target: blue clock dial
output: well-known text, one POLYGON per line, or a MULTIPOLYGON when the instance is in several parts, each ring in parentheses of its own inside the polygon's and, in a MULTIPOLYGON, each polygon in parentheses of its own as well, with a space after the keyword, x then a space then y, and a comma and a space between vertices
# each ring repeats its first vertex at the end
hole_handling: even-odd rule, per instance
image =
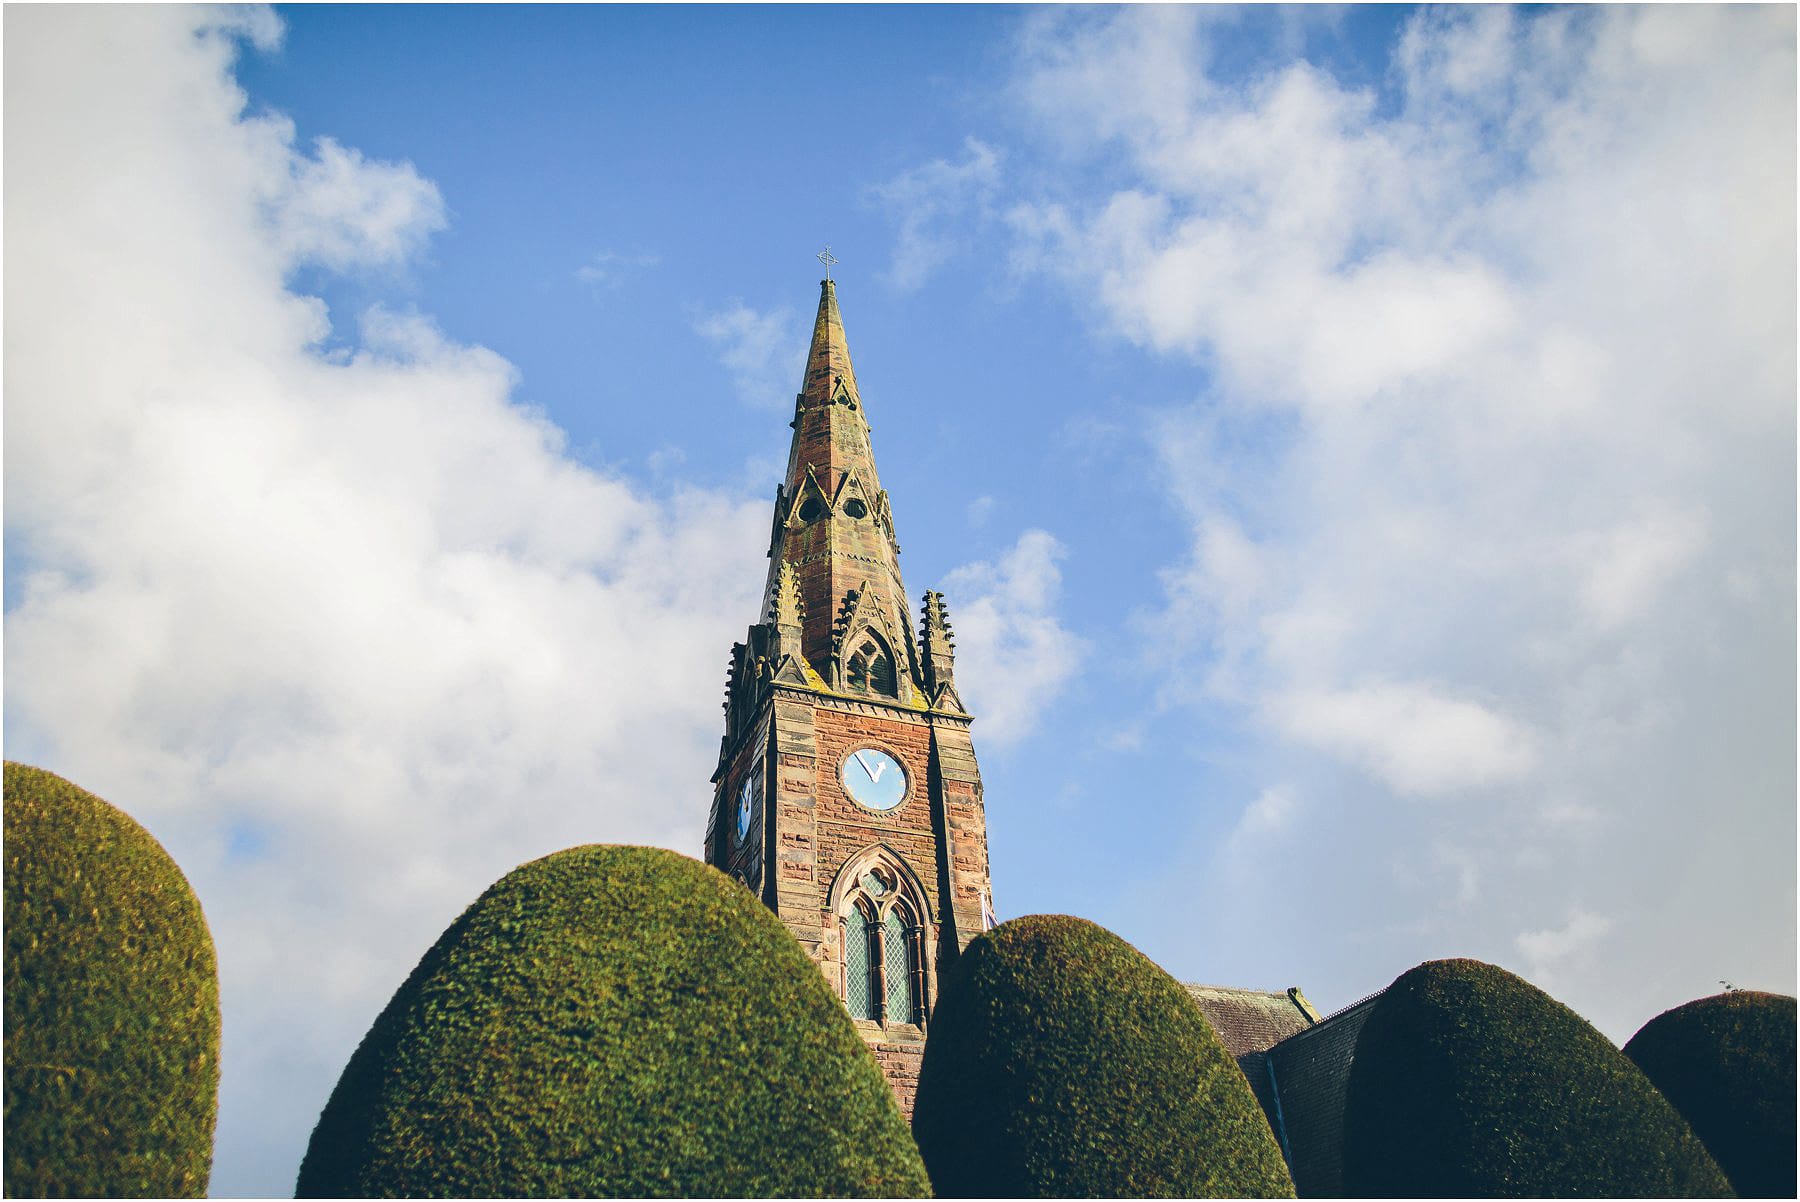
POLYGON ((741 843, 747 835, 751 824, 754 807, 755 772, 751 772, 743 782, 739 793, 736 817, 736 840, 741 843))
POLYGON ((841 777, 845 789, 858 804, 875 811, 889 811, 900 804, 906 795, 907 780, 903 768, 890 754, 876 748, 866 747, 852 752, 843 763, 841 777))

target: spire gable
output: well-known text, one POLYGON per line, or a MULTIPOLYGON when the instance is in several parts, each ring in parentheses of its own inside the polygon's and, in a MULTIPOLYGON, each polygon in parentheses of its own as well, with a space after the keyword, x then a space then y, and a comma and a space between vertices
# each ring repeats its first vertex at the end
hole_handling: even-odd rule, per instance
POLYGON ((829 495, 820 483, 812 466, 808 465, 798 490, 787 501, 785 513, 779 518, 781 525, 791 529, 806 526, 832 515, 837 505, 836 499, 829 495))
POLYGON ((898 634, 868 581, 847 592, 832 626, 832 647, 826 679, 837 692, 864 692, 887 696, 903 704, 911 703, 915 684, 907 639, 898 634), (877 659, 885 663, 884 669, 876 669, 877 659))

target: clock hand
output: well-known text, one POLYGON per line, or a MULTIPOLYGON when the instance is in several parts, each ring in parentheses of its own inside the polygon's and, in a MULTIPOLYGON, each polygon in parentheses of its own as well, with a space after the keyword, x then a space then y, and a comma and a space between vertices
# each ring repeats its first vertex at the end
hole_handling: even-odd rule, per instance
MULTIPOLYGON (((872 784, 878 782, 880 773, 876 771, 871 771, 862 751, 856 751, 853 756, 869 778, 872 784)), ((884 768, 886 765, 878 765, 878 768, 884 768)))

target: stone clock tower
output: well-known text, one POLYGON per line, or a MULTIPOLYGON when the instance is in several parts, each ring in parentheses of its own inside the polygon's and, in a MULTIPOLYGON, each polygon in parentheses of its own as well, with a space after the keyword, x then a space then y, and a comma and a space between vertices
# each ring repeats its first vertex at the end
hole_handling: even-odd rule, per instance
POLYGON ((823 281, 785 479, 776 492, 762 620, 731 650, 725 725, 704 859, 741 880, 781 917, 836 989, 909 1114, 939 973, 980 930, 991 910, 982 788, 970 739, 970 719, 954 684, 952 645, 941 594, 926 592, 916 635, 902 579, 890 502, 876 472, 866 412, 854 375, 832 280, 823 281))

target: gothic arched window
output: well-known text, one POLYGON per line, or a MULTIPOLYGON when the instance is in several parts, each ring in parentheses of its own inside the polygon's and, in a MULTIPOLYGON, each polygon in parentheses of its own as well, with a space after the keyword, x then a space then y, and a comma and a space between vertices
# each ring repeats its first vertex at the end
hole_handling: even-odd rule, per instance
POLYGON ((843 951, 843 995, 852 1018, 885 1024, 902 1023, 923 1025, 925 1018, 925 932, 915 916, 919 911, 902 896, 902 876, 888 865, 876 863, 850 882, 839 902, 840 932, 843 951))
POLYGON ((874 1021, 880 1020, 879 995, 875 986, 876 970, 879 964, 877 926, 860 903, 850 907, 840 920, 844 949, 845 995, 846 1003, 852 1017, 874 1021))
POLYGON ((870 634, 849 658, 846 674, 847 684, 852 691, 873 693, 889 696, 897 696, 897 679, 892 657, 879 637, 870 634))
POLYGON ((896 905, 888 910, 882 924, 883 959, 885 982, 885 1012, 889 1022, 916 1023, 920 1021, 918 1000, 920 991, 915 977, 917 930, 901 905, 896 905))

